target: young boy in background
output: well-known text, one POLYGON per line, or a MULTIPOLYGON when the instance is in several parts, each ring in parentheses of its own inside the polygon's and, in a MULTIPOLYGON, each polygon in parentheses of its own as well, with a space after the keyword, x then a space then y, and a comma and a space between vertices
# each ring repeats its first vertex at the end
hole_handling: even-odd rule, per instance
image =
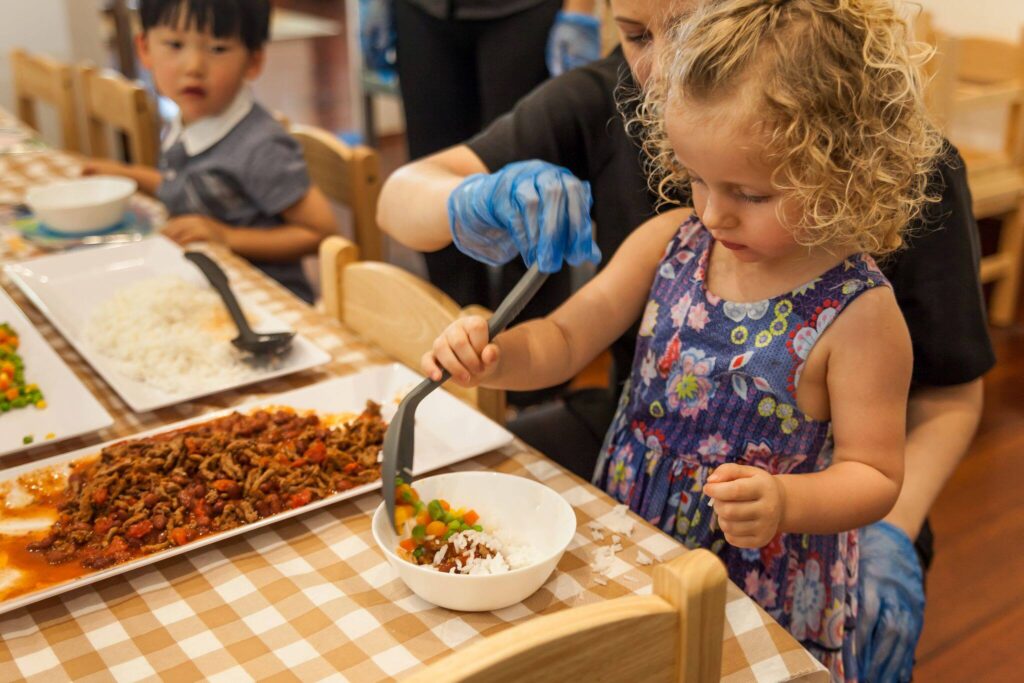
POLYGON ((170 217, 162 232, 181 245, 202 241, 222 243, 254 264, 308 303, 313 301, 312 289, 301 271, 300 258, 316 252, 321 239, 336 232, 336 223, 328 200, 310 181, 300 146, 253 97, 247 83, 257 77, 263 68, 271 8, 269 0, 141 0, 138 8, 143 31, 135 41, 142 64, 152 72, 158 92, 174 101, 180 111, 163 141, 158 169, 101 160, 86 161, 84 172, 122 175, 135 179, 143 190, 155 195, 167 206, 170 217))

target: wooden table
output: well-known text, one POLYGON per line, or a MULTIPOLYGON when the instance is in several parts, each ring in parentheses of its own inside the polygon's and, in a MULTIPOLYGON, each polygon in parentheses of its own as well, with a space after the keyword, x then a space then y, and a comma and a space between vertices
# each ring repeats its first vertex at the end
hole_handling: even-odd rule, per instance
MULTIPOLYGON (((522 603, 493 613, 454 613, 423 602, 402 584, 375 545, 370 532, 370 515, 380 498, 372 494, 67 593, 0 617, 0 680, 250 679, 375 681, 392 679, 441 657, 464 644, 540 614, 627 595, 651 593, 651 567, 637 564, 637 552, 666 561, 685 551, 679 543, 637 518, 633 535, 619 539, 623 546, 605 583, 589 567, 596 547, 612 543, 610 532, 598 543, 586 525, 612 518, 615 501, 518 441, 501 450, 483 455, 452 469, 489 469, 534 478, 557 490, 574 506, 579 524, 575 539, 545 587, 522 603)), ((358 370, 389 359, 336 322, 305 305, 242 260, 222 250, 211 249, 241 295, 252 297, 333 356, 325 367, 149 413, 134 414, 3 275, 0 284, 115 419, 114 425, 103 432, 1 459, 0 469, 131 434, 358 370)), ((724 681, 829 680, 823 668, 785 631, 730 582, 728 591, 722 672, 724 681)), ((0 201, 15 202, 27 185, 75 172, 75 163, 60 152, 48 150, 40 154, 0 156, 0 201)), ((5 259, 31 257, 28 248, 5 259)), ((0 110, 0 125, 10 125, 10 117, 0 110)))

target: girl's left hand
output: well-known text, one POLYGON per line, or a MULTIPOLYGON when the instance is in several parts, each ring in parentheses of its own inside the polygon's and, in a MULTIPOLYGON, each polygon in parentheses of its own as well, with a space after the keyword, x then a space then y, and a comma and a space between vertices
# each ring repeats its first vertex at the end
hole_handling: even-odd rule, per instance
POLYGON ((784 492, 781 483, 777 477, 760 468, 729 463, 718 467, 708 478, 703 490, 714 502, 713 506, 720 527, 729 543, 734 546, 744 548, 759 548, 768 544, 778 533, 784 510, 784 492))
POLYGON ((169 219, 160 232, 180 245, 204 241, 209 242, 224 243, 226 239, 225 234, 226 226, 212 218, 198 214, 186 214, 169 219))

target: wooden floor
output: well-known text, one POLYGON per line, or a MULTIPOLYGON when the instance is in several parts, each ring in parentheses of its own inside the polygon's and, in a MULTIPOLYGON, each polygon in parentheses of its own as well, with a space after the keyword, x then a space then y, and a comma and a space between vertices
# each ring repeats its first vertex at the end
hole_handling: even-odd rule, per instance
POLYGON ((918 650, 917 680, 957 683, 1024 681, 1024 315, 1014 327, 991 331, 999 361, 986 378, 985 408, 981 426, 968 455, 937 501, 931 517, 936 537, 936 558, 927 580, 928 594, 925 629, 918 650))
MULTIPOLYGON (((978 434, 969 454, 937 502, 931 517, 936 536, 936 557, 928 579, 928 600, 925 629, 919 648, 915 680, 930 683, 970 683, 1024 681, 1024 314, 1012 328, 992 331, 999 362, 986 379, 986 406, 978 434)), ((285 45, 269 53, 267 69, 258 91, 295 122, 309 122, 337 131, 350 128, 347 58, 344 35, 333 38, 314 38, 306 45, 285 45)), ((278 0, 276 4, 343 20, 342 4, 312 0, 278 0)), ((383 166, 389 171, 405 160, 402 140, 383 140, 383 166)))

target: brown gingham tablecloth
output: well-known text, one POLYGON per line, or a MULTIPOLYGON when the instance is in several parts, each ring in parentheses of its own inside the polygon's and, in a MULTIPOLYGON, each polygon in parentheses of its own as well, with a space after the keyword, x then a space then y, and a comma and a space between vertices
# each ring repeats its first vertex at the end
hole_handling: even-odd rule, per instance
MULTIPOLYGON (((599 542, 590 528, 614 519, 615 501, 518 441, 505 448, 473 459, 451 469, 488 469, 538 479, 562 494, 575 509, 579 524, 576 536, 547 584, 521 604, 491 613, 458 613, 432 606, 410 593, 378 550, 370 532, 371 514, 380 497, 373 493, 141 569, 0 616, 0 681, 29 680, 302 680, 377 681, 397 678, 467 643, 538 615, 612 598, 651 593, 653 566, 638 564, 638 552, 662 562, 686 551, 678 542, 636 518, 633 534, 617 538, 622 547, 606 575, 597 576, 590 566, 596 547, 613 544, 613 532, 606 530, 599 542)), ((102 432, 0 459, 0 470, 159 426, 354 371, 389 359, 339 324, 308 307, 239 258, 211 248, 240 293, 262 304, 333 356, 327 366, 145 414, 134 414, 4 276, 0 284, 115 419, 114 426, 102 432)), ((824 668, 735 585, 728 584, 722 678, 730 683, 802 680, 828 681, 824 668)), ((56 151, 5 156, 0 149, 0 202, 17 202, 26 186, 76 172, 74 161, 56 151)), ((11 125, 12 119, 0 109, 0 125, 11 125)))

